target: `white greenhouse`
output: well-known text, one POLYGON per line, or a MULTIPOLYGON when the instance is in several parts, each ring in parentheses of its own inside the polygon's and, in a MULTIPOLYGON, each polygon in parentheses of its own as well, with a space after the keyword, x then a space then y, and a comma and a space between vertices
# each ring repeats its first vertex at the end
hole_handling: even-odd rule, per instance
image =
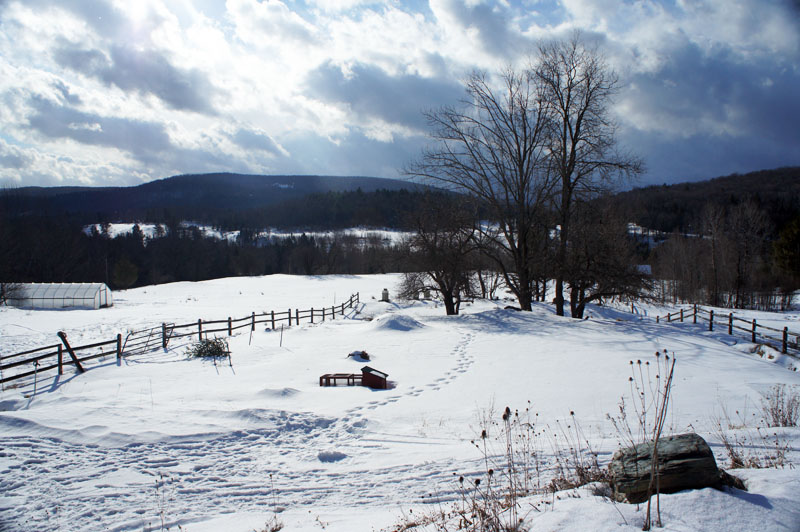
POLYGON ((113 306, 112 291, 103 283, 24 283, 17 286, 18 290, 8 302, 11 305, 22 308, 41 309, 60 309, 67 308, 96 309, 113 306))

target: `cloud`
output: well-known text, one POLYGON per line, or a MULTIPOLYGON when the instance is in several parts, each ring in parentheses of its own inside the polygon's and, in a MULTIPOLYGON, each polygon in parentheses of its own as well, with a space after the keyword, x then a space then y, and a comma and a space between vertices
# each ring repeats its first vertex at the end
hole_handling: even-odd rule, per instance
POLYGON ((420 136, 397 138, 392 144, 373 139, 358 131, 354 131, 336 142, 312 132, 304 133, 285 139, 284 144, 289 152, 303 154, 302 158, 281 160, 271 170, 276 173, 322 174, 329 175, 351 175, 393 177, 401 177, 402 168, 412 159, 419 156, 426 139, 420 136))
POLYGON ((800 131, 796 126, 796 120, 775 120, 778 116, 800 118, 800 101, 792 96, 800 84, 800 71, 777 68, 775 64, 761 62, 745 63, 729 50, 721 49, 706 54, 694 43, 686 43, 682 48, 674 50, 669 61, 656 72, 631 75, 628 89, 622 94, 620 103, 624 120, 641 130, 662 132, 670 136, 686 137, 698 135, 765 138, 787 149, 800 145, 800 131))
POLYGON ((782 166, 797 165, 800 160, 800 153, 794 148, 794 157, 790 156, 793 151, 758 136, 726 137, 716 137, 708 135, 697 135, 675 138, 665 138, 658 133, 629 130, 620 135, 621 143, 645 159, 647 166, 647 173, 635 186, 692 181, 782 166))
POLYGON ((126 151, 140 158, 148 156, 154 153, 163 152, 174 148, 163 125, 157 123, 125 118, 101 116, 96 114, 82 112, 38 96, 32 96, 28 102, 34 112, 28 118, 28 126, 42 135, 51 139, 69 139, 87 145, 110 147, 126 151))
POLYGON ((285 155, 285 151, 267 133, 240 128, 234 134, 230 136, 231 140, 239 146, 247 150, 258 150, 274 156, 285 155))
POLYGON ((385 3, 385 0, 381 1, 382 0, 310 0, 309 3, 326 12, 337 12, 351 10, 357 7, 368 5, 385 3))
POLYGON ((0 140, 0 168, 15 170, 21 170, 27 167, 32 163, 31 158, 20 149, 15 146, 8 144, 1 139, 0 140))
POLYGON ((456 32, 465 32, 479 40, 483 50, 494 56, 508 59, 526 52, 532 44, 513 25, 515 14, 506 3, 492 0, 481 1, 447 0, 431 0, 430 7, 437 18, 446 26, 453 26, 448 30, 456 32))
POLYGON ((132 91, 156 96, 172 109, 185 110, 208 114, 215 114, 211 101, 216 90, 203 73, 195 69, 183 69, 175 67, 160 53, 154 50, 141 50, 119 45, 111 46, 110 57, 98 50, 87 50, 69 43, 63 43, 53 51, 53 59, 61 66, 100 80, 109 85, 115 86, 126 92, 132 91))
POLYGON ((388 123, 401 125, 418 130, 425 130, 425 122, 421 112, 426 109, 456 102, 463 94, 463 88, 453 80, 422 77, 414 74, 393 76, 374 66, 362 64, 353 65, 346 76, 341 68, 329 62, 312 71, 308 76, 306 92, 308 96, 321 99, 328 102, 347 104, 351 110, 362 118, 378 118, 388 123))
POLYGON ((278 0, 227 0, 226 5, 230 17, 237 29, 237 36, 245 42, 258 46, 265 44, 291 46, 303 45, 317 41, 317 29, 309 22, 282 2, 278 0))

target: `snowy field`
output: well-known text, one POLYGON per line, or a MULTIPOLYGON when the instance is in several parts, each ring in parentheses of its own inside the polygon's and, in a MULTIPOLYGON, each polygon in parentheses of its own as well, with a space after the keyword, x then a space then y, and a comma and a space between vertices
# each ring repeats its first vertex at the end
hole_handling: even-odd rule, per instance
MULTIPOLYGON (((772 351, 773 359, 752 353, 753 346, 743 339, 689 324, 657 324, 647 316, 591 306, 588 320, 555 317, 552 305, 538 304, 530 314, 502 309, 508 302, 477 301, 463 309, 462 316, 448 317, 436 302, 379 302, 382 288, 395 292, 398 275, 307 277, 277 275, 154 286, 115 293, 115 307, 101 310, 39 311, 0 308, 0 354, 55 343, 55 332, 65 330, 75 345, 111 338, 119 332, 160 324, 245 316, 253 312, 331 306, 360 291, 362 304, 344 318, 277 331, 246 331, 231 338, 232 366, 186 359, 189 338, 157 352, 118 362, 112 357, 94 365, 84 374, 39 378, 35 395, 31 383, 0 392, 0 531, 106 531, 181 530, 200 532, 261 530, 276 513, 285 530, 388 531, 400 518, 446 508, 458 495, 458 475, 474 478, 483 470, 482 456, 470 442, 481 432, 483 418, 497 419, 504 408, 532 410, 539 428, 552 430, 575 419, 604 466, 621 441, 606 415, 616 415, 621 396, 630 397, 630 360, 654 360, 654 352, 666 349, 678 360, 667 430, 677 433, 694 430, 709 441, 720 466, 728 465, 715 424, 725 410, 738 424, 728 434, 755 432, 761 397, 776 383, 800 391, 800 372, 787 369, 797 362, 772 351), (371 366, 389 374, 390 390, 318 386, 322 373, 358 372, 365 363, 346 356, 355 349, 368 352, 371 366)), ((791 467, 737 470, 750 492, 701 490, 661 496, 665 531, 800 530, 800 429, 776 429, 747 452, 768 454, 776 433, 791 467)), ((520 512, 530 530, 641 530, 645 506, 613 503, 585 488, 557 494, 523 499, 520 512)), ((769 316, 771 322, 797 328, 798 312, 769 316)), ((544 442, 541 449, 544 465, 553 461, 544 442)))

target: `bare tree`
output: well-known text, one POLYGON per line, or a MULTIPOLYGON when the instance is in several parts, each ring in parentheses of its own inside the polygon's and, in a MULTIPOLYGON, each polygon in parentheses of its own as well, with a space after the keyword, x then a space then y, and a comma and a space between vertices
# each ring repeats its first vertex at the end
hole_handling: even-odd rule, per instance
POLYGON ((752 306, 749 300, 754 299, 755 280, 753 274, 764 253, 765 237, 769 228, 769 222, 765 213, 754 203, 748 201, 735 206, 731 211, 728 217, 728 229, 735 259, 735 270, 732 308, 746 308, 752 306))
POLYGON ((529 71, 519 73, 507 68, 499 77, 499 89, 494 89, 486 74, 474 73, 465 80, 466 97, 459 107, 448 106, 426 113, 435 145, 424 152, 421 160, 407 169, 406 173, 476 197, 490 210, 491 223, 480 228, 484 250, 502 272, 506 285, 516 296, 522 310, 530 310, 536 273, 536 236, 546 235, 542 213, 552 187, 546 160, 548 141, 546 106, 535 78, 529 71))
POLYGON ((583 203, 579 203, 574 214, 573 229, 569 245, 568 263, 564 266, 565 278, 570 286, 570 307, 572 318, 582 318, 588 303, 616 297, 631 299, 640 299, 649 297, 651 286, 649 278, 637 265, 635 256, 634 241, 627 233, 627 224, 608 207, 599 208, 583 203))
POLYGON ((471 207, 465 203, 459 209, 451 210, 439 209, 429 201, 422 205, 416 221, 417 232, 407 243, 412 262, 418 271, 406 273, 400 286, 400 296, 406 299, 412 299, 422 291, 429 290, 439 293, 445 306, 447 315, 458 315, 462 296, 472 296, 473 263, 471 259, 476 250, 474 235, 476 225, 471 207))
POLYGON ((548 161, 552 172, 559 181, 554 203, 560 226, 556 264, 555 289, 556 310, 558 315, 564 315, 564 294, 565 268, 568 261, 568 245, 576 202, 597 195, 620 177, 634 176, 642 171, 642 163, 639 159, 618 152, 615 134, 616 126, 608 111, 612 98, 618 90, 618 76, 609 68, 598 49, 586 45, 579 32, 575 32, 570 39, 541 45, 531 67, 539 88, 540 96, 546 104, 546 114, 550 122, 548 129, 548 161))
POLYGON ((21 290, 21 285, 17 283, 5 282, 0 282, 0 305, 8 304, 9 300, 15 299, 19 297, 21 290))
POLYGON ((702 218, 702 228, 709 241, 710 247, 710 252, 709 256, 711 269, 709 283, 709 303, 714 306, 720 306, 720 293, 722 262, 721 256, 723 251, 722 241, 724 237, 724 231, 725 213, 723 208, 716 204, 707 204, 703 211, 702 218))

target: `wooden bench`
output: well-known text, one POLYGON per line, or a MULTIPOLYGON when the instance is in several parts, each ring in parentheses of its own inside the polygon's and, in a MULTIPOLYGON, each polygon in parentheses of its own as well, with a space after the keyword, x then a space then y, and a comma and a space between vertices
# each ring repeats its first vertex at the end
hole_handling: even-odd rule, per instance
POLYGON ((362 383, 362 375, 360 374, 334 373, 321 375, 319 381, 320 386, 337 386, 339 381, 345 381, 347 386, 360 386, 362 383))

